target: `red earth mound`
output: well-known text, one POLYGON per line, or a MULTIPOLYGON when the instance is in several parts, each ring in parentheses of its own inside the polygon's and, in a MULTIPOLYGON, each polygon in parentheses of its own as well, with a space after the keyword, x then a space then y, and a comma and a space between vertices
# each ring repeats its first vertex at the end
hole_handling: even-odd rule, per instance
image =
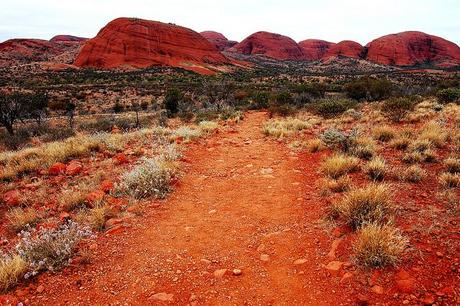
POLYGON ((51 42, 57 43, 58 42, 67 42, 65 43, 72 42, 77 42, 79 43, 84 42, 88 40, 88 38, 79 37, 70 35, 56 35, 58 36, 54 36, 50 41, 51 42))
POLYGON ((365 50, 363 46, 358 43, 353 41, 345 40, 331 46, 326 53, 323 58, 323 59, 327 59, 337 57, 345 57, 358 59, 361 58, 365 50))
POLYGON ((328 42, 323 40, 315 39, 309 39, 299 42, 299 46, 300 46, 305 56, 305 59, 309 60, 314 61, 320 60, 328 51, 331 47, 335 45, 334 43, 328 42))
POLYGON ((279 60, 304 60, 304 55, 299 45, 289 37, 278 34, 266 32, 258 32, 251 35, 233 47, 231 51, 247 55, 260 55, 279 60))
POLYGON ((411 31, 383 36, 371 42, 367 45, 368 49, 367 59, 380 64, 402 66, 413 66, 421 64, 428 64, 441 67, 450 67, 460 65, 460 47, 454 43, 439 37, 415 31, 411 31))
POLYGON ((237 44, 237 42, 228 40, 223 34, 213 31, 206 31, 199 33, 205 38, 212 44, 220 51, 224 51, 232 47, 237 44))
POLYGON ((228 64, 229 60, 219 52, 214 46, 198 33, 184 27, 153 21, 131 18, 119 18, 112 21, 100 31, 96 37, 86 42, 74 64, 80 67, 90 67, 106 69, 117 68, 146 68, 152 66, 168 66, 179 67, 204 73, 207 65, 221 65, 228 64))

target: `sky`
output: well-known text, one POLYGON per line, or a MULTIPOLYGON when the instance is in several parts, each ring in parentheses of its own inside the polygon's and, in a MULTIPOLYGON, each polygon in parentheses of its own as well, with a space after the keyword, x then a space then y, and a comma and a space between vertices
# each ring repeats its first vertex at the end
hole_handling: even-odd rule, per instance
POLYGON ((256 31, 267 31, 282 34, 299 41, 310 38, 318 38, 334 42, 345 40, 354 40, 362 44, 384 35, 410 30, 416 30, 443 37, 460 45, 460 0, 315 0, 284 0, 280 1, 268 0, 163 0, 159 1, 145 0, 4 0, 0 13, 0 42, 12 38, 37 38, 48 39, 58 34, 68 34, 85 37, 93 38, 105 24, 118 17, 135 17, 165 22, 171 22, 197 31, 212 30, 220 32, 230 39, 240 41, 256 31))

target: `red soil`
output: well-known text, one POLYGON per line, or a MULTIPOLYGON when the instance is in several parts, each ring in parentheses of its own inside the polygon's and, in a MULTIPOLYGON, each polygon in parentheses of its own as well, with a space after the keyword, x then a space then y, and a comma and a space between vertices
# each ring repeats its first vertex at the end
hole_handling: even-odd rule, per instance
POLYGON ((204 37, 211 43, 220 51, 224 51, 232 47, 237 44, 237 42, 228 40, 223 34, 213 31, 206 31, 199 33, 204 37))
POLYGON ((367 59, 374 62, 387 65, 408 66, 413 66, 419 64, 430 64, 441 67, 450 67, 460 65, 460 47, 454 43, 439 37, 415 31, 410 31, 381 37, 371 42, 367 45, 368 49, 368 54, 367 59))
POLYGON ((215 47, 199 34, 189 29, 171 24, 132 18, 119 18, 112 21, 100 31, 96 37, 86 42, 75 62, 76 67, 92 67, 105 69, 118 68, 144 68, 152 66, 166 66, 179 67, 192 70, 196 66, 214 65, 218 66, 228 64, 229 60, 217 51, 215 47))
MULTIPOLYGON (((386 305, 423 304, 425 300, 444 301, 448 305, 455 305, 456 287, 459 272, 458 245, 448 243, 458 240, 458 218, 447 219, 433 229, 436 236, 422 230, 430 226, 419 221, 431 221, 414 212, 423 207, 438 207, 436 198, 423 191, 437 189, 434 176, 422 184, 408 184, 407 188, 399 189, 396 196, 408 219, 398 218, 397 223, 411 237, 411 244, 423 253, 410 252, 406 255, 400 268, 371 271, 361 270, 349 262, 354 234, 342 227, 330 228, 323 218, 331 199, 320 196, 318 165, 328 152, 314 153, 291 153, 285 144, 265 137, 261 133, 261 126, 268 117, 266 113, 255 112, 247 115, 242 124, 191 144, 183 160, 185 174, 168 199, 163 201, 152 201, 142 217, 113 220, 114 226, 89 246, 94 253, 90 265, 82 265, 77 258, 71 266, 56 274, 46 273, 29 283, 18 287, 8 298, 15 301, 26 301, 26 305, 102 305, 123 303, 133 305, 158 304, 191 304, 226 305, 233 304, 348 305, 357 303, 378 303, 386 305), (420 223, 422 234, 414 230, 412 226, 420 223)), ((352 178, 360 184, 366 182, 361 172, 352 178)), ((306 131, 305 136, 310 138, 314 131, 306 131)), ((389 159, 388 152, 382 152, 389 159)))
POLYGON ((260 55, 279 60, 300 60, 304 59, 304 55, 299 45, 289 37, 278 34, 266 32, 258 32, 251 35, 233 47, 231 51, 247 55, 260 55))

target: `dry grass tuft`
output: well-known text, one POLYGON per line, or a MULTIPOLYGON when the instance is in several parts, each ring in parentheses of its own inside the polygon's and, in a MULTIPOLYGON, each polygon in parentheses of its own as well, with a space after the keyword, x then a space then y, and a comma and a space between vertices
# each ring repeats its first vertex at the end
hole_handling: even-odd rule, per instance
POLYGON ((389 126, 377 126, 373 131, 373 137, 377 140, 384 142, 387 142, 395 138, 396 136, 396 134, 395 129, 389 126))
POLYGON ((206 134, 210 134, 214 132, 218 127, 219 126, 217 122, 211 121, 201 121, 199 124, 199 126, 200 130, 206 134))
POLYGON ((325 182, 325 186, 329 191, 337 193, 348 191, 350 189, 352 181, 350 177, 347 175, 340 177, 336 179, 326 179, 325 182))
POLYGON ((417 165, 413 165, 409 167, 405 169, 404 169, 400 175, 400 179, 408 182, 415 183, 419 182, 425 178, 427 174, 427 172, 419 166, 417 165))
POLYGON ((312 124, 308 121, 301 120, 296 118, 288 118, 284 119, 273 119, 266 122, 263 127, 263 132, 265 135, 274 137, 278 138, 282 138, 288 136, 305 129, 311 128, 312 124))
POLYGON ((388 167, 385 160, 384 159, 380 157, 376 157, 367 163, 363 170, 372 180, 377 181, 382 181, 384 178, 388 170, 388 167))
POLYGON ((443 163, 445 170, 446 171, 452 174, 460 173, 460 159, 458 158, 451 157, 444 160, 443 163))
POLYGON ((23 260, 20 256, 16 255, 12 256, 7 256, 3 255, 0 259, 0 292, 6 292, 18 283, 21 278, 23 277, 27 270, 28 265, 25 260, 23 260))
POLYGON ((403 236, 399 230, 389 225, 368 224, 361 229, 354 244, 355 259, 357 263, 362 266, 371 268, 397 265, 401 260, 401 256, 405 249, 409 241, 403 236))
POLYGON ((445 188, 456 188, 460 186, 460 174, 456 173, 454 174, 446 172, 440 174, 439 179, 440 184, 445 188))
POLYGON ((408 137, 400 136, 395 138, 389 143, 389 146, 398 150, 406 150, 409 146, 411 142, 411 141, 408 137))
POLYGON ((40 218, 36 210, 32 208, 27 208, 23 209, 18 207, 19 208, 14 208, 8 211, 6 215, 9 223, 9 227, 14 231, 19 232, 24 229, 28 226, 33 226, 38 222, 40 218))
POLYGON ((332 156, 325 159, 322 163, 320 167, 321 172, 325 175, 331 178, 336 179, 344 175, 358 170, 359 168, 359 159, 341 154, 337 154, 332 156))
POLYGON ((326 148, 322 140, 320 139, 312 139, 307 142, 306 147, 309 153, 315 153, 323 150, 326 148))
POLYGON ((360 137, 356 138, 353 144, 350 149, 350 153, 355 156, 367 160, 372 158, 375 154, 376 149, 376 145, 375 141, 371 138, 367 137, 360 137))
POLYGON ((376 222, 377 223, 383 223, 387 218, 392 209, 391 195, 390 188, 384 184, 371 184, 366 187, 352 190, 346 194, 345 198, 333 205, 334 206, 333 210, 343 217, 346 223, 355 229, 359 228, 364 224, 376 222))
POLYGON ((431 121, 424 126, 418 138, 420 140, 425 140, 430 142, 435 146, 439 148, 443 147, 448 139, 448 135, 449 135, 439 123, 432 121, 431 121))

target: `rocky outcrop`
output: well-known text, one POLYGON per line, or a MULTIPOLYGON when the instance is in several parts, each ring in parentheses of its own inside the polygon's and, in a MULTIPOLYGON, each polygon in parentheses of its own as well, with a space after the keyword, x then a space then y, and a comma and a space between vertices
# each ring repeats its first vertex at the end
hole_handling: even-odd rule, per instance
POLYGON ((225 51, 230 48, 237 44, 237 42, 228 40, 223 34, 213 31, 206 31, 199 33, 205 38, 212 44, 220 51, 225 51))
POLYGON ((304 60, 304 55, 299 45, 289 37, 278 34, 266 32, 258 32, 251 35, 230 49, 230 51, 246 55, 257 55, 275 59, 278 60, 304 60))
POLYGON ((345 40, 331 46, 323 57, 323 59, 328 59, 336 57, 344 57, 357 59, 362 58, 365 54, 365 48, 360 44, 356 42, 348 40, 345 40))
POLYGON ((407 66, 413 66, 426 64, 428 65, 442 67, 450 67, 460 65, 460 47, 454 43, 439 37, 415 31, 410 31, 384 36, 370 42, 367 46, 368 50, 367 55, 367 60, 377 63, 386 65, 407 66))
POLYGON ((132 18, 119 18, 112 21, 101 30, 96 37, 86 42, 74 64, 80 67, 90 67, 103 69, 120 68, 144 68, 152 66, 167 66, 178 67, 203 72, 203 68, 209 65, 221 65, 228 64, 229 60, 219 52, 214 46, 198 33, 187 28, 171 24, 132 18))
POLYGON ((309 39, 299 42, 299 46, 300 46, 303 52, 304 56, 305 59, 311 61, 315 61, 319 60, 325 56, 325 55, 331 47, 335 45, 334 43, 328 42, 323 40, 315 39, 309 39))

